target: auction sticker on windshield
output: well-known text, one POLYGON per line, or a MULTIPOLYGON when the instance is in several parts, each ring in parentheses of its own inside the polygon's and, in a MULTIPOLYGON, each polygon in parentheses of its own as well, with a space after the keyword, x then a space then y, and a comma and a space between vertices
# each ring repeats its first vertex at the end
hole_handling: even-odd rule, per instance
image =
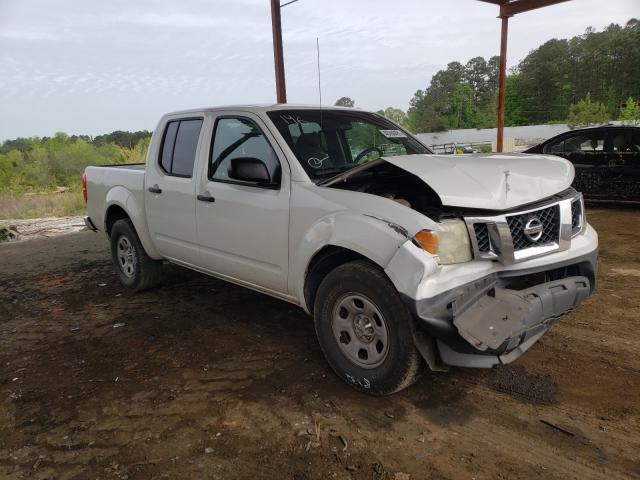
POLYGON ((407 136, 405 133, 399 130, 379 130, 379 132, 383 135, 388 138, 406 138, 407 136))

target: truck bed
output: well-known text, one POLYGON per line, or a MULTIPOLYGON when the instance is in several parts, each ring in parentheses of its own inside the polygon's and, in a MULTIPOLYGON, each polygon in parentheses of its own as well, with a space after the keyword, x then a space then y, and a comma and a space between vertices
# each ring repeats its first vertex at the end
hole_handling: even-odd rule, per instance
POLYGON ((135 204, 142 208, 144 204, 145 163, 140 164, 130 164, 87 167, 85 171, 88 191, 87 208, 88 214, 99 231, 104 229, 104 216, 110 203, 108 196, 109 192, 113 192, 114 188, 126 190, 135 200, 135 204))

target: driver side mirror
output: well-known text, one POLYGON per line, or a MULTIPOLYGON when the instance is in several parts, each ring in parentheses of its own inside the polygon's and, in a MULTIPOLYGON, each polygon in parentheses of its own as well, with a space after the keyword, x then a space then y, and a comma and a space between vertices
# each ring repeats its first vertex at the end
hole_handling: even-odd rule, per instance
POLYGON ((266 165, 262 160, 251 157, 238 157, 230 160, 230 166, 228 170, 228 175, 230 179, 246 182, 256 183, 259 186, 267 188, 279 188, 279 182, 273 182, 266 165))

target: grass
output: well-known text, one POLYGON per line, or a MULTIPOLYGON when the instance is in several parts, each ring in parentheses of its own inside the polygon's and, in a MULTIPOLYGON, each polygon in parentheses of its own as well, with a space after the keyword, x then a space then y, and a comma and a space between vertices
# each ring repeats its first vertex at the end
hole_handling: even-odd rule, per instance
POLYGON ((62 193, 16 194, 0 194, 0 220, 5 219, 24 219, 46 217, 59 217, 81 215, 85 210, 85 206, 81 191, 70 191, 62 193))

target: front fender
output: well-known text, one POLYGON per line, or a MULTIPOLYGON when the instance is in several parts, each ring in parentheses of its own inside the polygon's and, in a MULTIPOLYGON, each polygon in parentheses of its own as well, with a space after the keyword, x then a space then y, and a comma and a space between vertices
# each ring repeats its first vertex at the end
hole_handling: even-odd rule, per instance
MULTIPOLYGON (((148 231, 144 206, 129 190, 121 186, 116 186, 108 191, 105 202, 106 206, 105 212, 109 212, 109 208, 113 206, 118 206, 126 212, 134 226, 137 234, 147 255, 154 259, 163 259, 156 250, 148 231)), ((103 231, 107 231, 106 225, 107 217, 105 213, 103 231)))
MULTIPOLYGON (((293 255, 291 283, 294 293, 304 307, 304 286, 308 265, 316 254, 323 248, 327 246, 341 247, 355 252, 367 258, 382 268, 385 269, 401 247, 412 239, 409 231, 416 230, 414 225, 405 227, 385 219, 370 214, 350 211, 342 211, 325 216, 312 225, 303 237, 293 255)), ((404 287, 402 276, 398 275, 394 278, 390 277, 396 288, 404 287)), ((425 256, 432 258, 427 252, 422 252, 425 256)), ((416 275, 410 274, 412 278, 416 275)))
POLYGON ((439 269, 439 265, 435 258, 427 252, 417 246, 412 241, 408 241, 401 245, 385 267, 385 272, 396 288, 403 296, 414 299, 420 298, 425 279, 436 273, 439 269))

